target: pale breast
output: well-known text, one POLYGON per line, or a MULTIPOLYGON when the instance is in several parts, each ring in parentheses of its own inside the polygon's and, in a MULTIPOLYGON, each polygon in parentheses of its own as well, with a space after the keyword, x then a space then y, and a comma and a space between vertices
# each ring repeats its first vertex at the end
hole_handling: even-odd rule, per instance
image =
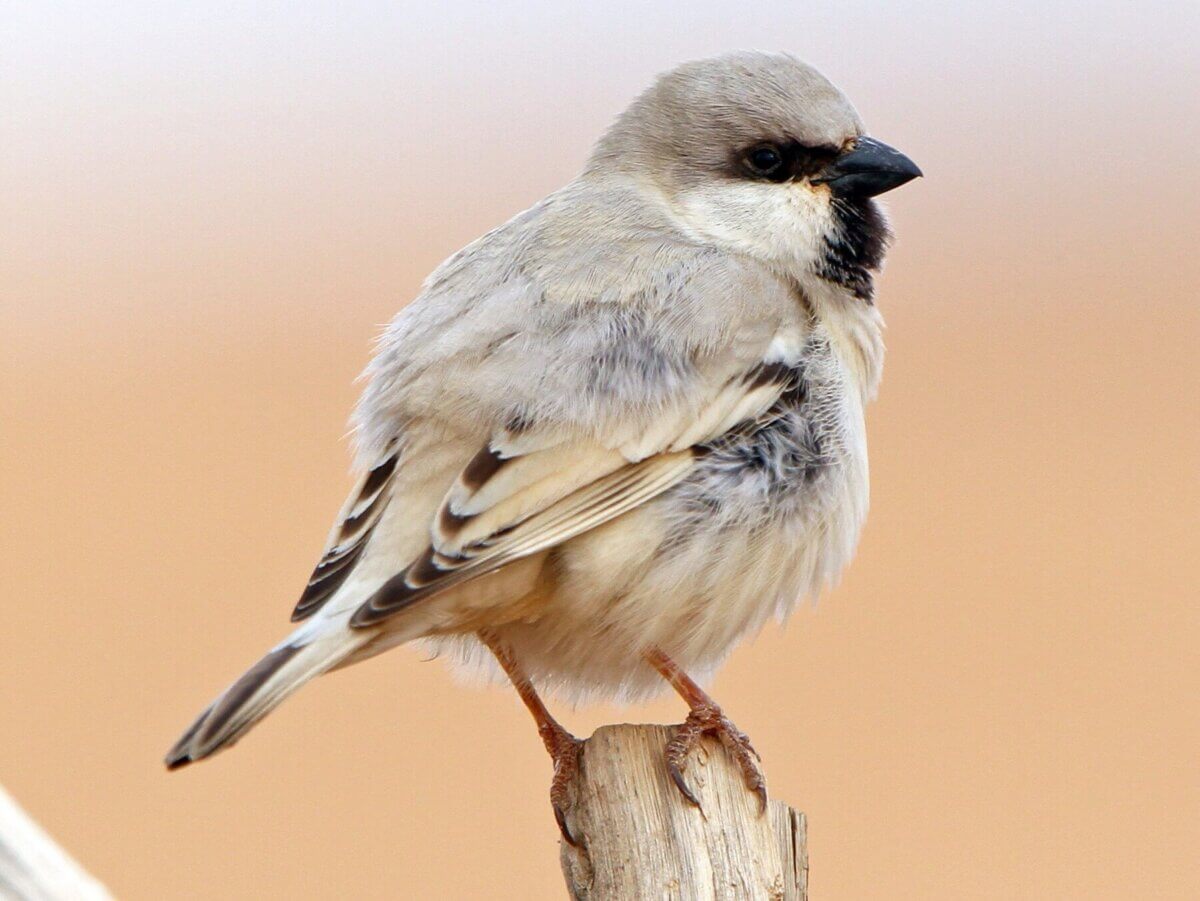
POLYGON ((833 579, 849 561, 866 511, 866 465, 859 392, 846 383, 854 376, 820 328, 806 337, 802 348, 787 364, 789 385, 769 412, 705 445, 699 466, 683 482, 640 510, 570 542, 553 555, 556 591, 534 621, 505 630, 530 671, 569 690, 633 696, 655 690, 662 682, 640 661, 639 649, 656 644, 696 675, 714 667, 741 638, 833 579))

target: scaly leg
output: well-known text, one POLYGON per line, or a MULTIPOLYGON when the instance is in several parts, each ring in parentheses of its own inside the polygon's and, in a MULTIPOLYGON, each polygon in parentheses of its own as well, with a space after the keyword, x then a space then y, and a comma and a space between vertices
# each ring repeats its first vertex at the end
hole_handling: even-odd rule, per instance
POLYGON ((578 847, 578 842, 567 827, 565 816, 569 785, 578 771, 580 755, 583 743, 562 727, 550 713, 510 650, 490 632, 480 631, 477 636, 493 653, 536 722, 539 733, 554 763, 554 773, 549 793, 556 821, 563 837, 569 844, 578 847))
POLYGON ((688 801, 698 807, 700 802, 684 780, 682 773, 688 755, 696 746, 704 734, 714 734, 733 756, 743 774, 748 788, 758 796, 762 810, 766 810, 767 796, 765 781, 758 763, 761 759, 752 746, 748 737, 729 720, 715 701, 665 654, 656 647, 645 654, 649 663, 666 679, 689 706, 690 712, 684 723, 679 726, 667 746, 665 754, 668 771, 679 790, 688 801))

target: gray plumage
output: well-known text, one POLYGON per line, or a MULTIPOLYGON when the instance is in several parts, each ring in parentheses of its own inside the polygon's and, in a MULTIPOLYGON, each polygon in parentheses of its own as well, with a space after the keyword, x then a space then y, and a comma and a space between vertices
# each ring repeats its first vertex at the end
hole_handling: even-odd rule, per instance
POLYGON ((655 82, 611 127, 576 180, 446 260, 383 334, 354 417, 360 483, 351 494, 295 614, 298 630, 214 704, 222 722, 198 722, 167 756, 173 766, 203 757, 233 741, 309 677, 420 638, 472 666, 492 666, 473 635, 484 628, 507 644, 536 684, 575 696, 642 696, 661 684, 640 653, 658 645, 684 667, 710 671, 742 636, 834 579, 852 555, 867 508, 867 468, 863 413, 878 384, 882 361, 881 319, 870 298, 888 236, 884 218, 870 196, 845 196, 834 177, 863 136, 862 122, 844 97, 821 74, 788 56, 744 53, 683 65, 655 82), (746 155, 763 146, 776 148, 791 169, 759 173, 746 155))

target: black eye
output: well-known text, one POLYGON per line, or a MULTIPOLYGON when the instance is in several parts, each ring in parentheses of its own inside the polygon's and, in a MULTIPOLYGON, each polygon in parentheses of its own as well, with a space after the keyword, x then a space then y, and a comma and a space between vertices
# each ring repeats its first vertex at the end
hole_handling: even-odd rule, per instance
POLYGON ((780 149, 773 145, 761 145, 748 151, 745 156, 746 163, 755 174, 765 177, 769 177, 783 174, 784 157, 780 149))

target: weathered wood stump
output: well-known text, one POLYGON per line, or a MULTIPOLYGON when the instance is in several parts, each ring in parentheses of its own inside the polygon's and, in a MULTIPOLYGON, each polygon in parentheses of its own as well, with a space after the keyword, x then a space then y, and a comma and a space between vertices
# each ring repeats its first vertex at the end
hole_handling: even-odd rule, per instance
POLYGON ((672 730, 658 725, 604 726, 586 741, 579 773, 572 786, 572 802, 565 813, 572 832, 582 843, 578 849, 562 841, 560 860, 571 898, 592 901, 639 899, 714 899, 781 899, 806 901, 808 869, 805 816, 782 802, 770 801, 766 813, 760 811, 758 798, 746 786, 741 773, 719 742, 706 738, 689 759, 684 777, 702 804, 699 810, 686 801, 667 774, 662 755, 672 730))

